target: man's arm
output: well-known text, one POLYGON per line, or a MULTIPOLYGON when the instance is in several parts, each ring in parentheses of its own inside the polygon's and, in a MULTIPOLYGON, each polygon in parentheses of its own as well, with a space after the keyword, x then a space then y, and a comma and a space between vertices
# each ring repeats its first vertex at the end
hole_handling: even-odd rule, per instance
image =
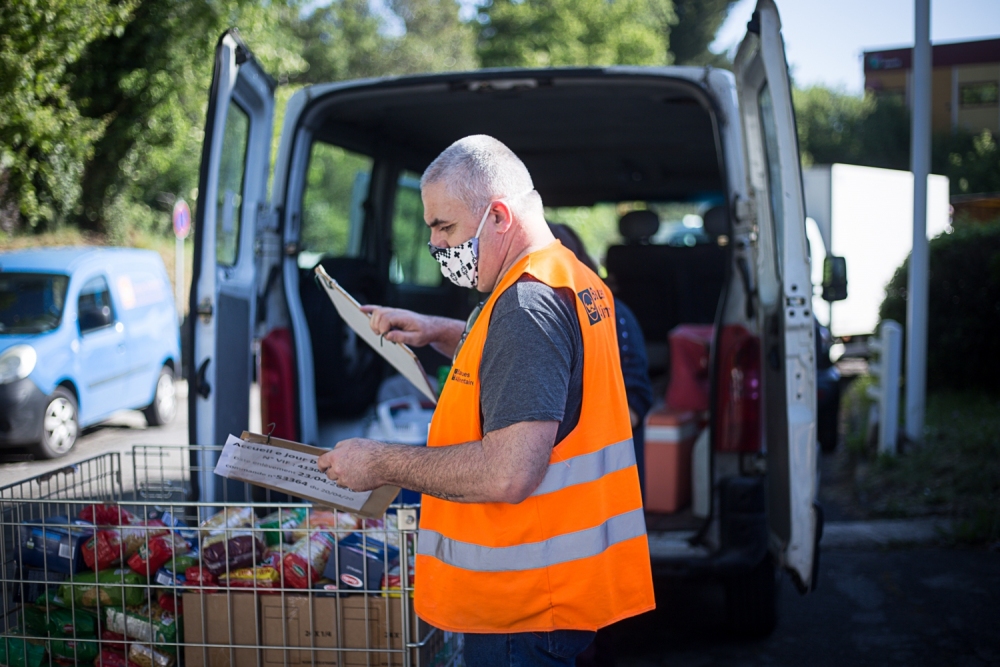
POLYGON ((423 315, 408 310, 369 305, 360 307, 362 311, 371 315, 370 326, 374 332, 393 342, 419 347, 430 344, 433 348, 448 357, 452 357, 464 331, 465 323, 460 320, 442 317, 423 315))
POLYGON ((531 495, 545 477, 559 422, 553 421, 520 422, 489 433, 480 441, 445 447, 420 447, 405 445, 391 445, 363 439, 345 440, 319 458, 319 466, 330 479, 345 487, 358 491, 370 490, 385 484, 392 484, 456 502, 480 503, 491 502, 519 503, 531 495))

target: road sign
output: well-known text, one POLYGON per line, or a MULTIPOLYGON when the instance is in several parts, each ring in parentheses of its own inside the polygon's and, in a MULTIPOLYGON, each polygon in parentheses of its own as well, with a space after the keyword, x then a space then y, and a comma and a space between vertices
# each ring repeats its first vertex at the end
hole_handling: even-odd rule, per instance
POLYGON ((191 225, 191 215, 189 207, 183 199, 178 199, 173 208, 172 219, 175 235, 178 239, 182 239, 186 238, 190 231, 191 225))

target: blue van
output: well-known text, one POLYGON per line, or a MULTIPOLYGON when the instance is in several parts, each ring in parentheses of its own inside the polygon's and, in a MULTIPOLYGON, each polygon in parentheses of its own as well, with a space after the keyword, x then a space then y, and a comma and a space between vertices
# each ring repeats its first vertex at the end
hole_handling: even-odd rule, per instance
POLYGON ((31 446, 42 458, 57 458, 71 451, 81 428, 101 421, 121 409, 142 409, 150 426, 170 422, 176 411, 174 375, 180 361, 179 327, 170 283, 161 258, 153 251, 115 248, 51 248, 0 253, 0 446, 31 446))

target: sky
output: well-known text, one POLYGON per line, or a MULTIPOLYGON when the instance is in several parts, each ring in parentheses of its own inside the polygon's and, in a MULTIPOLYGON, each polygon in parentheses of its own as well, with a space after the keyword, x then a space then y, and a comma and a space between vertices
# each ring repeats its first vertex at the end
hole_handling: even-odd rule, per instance
MULTIPOLYGON (((820 84, 858 94, 863 91, 862 52, 893 47, 912 46, 914 37, 914 0, 776 0, 781 18, 787 57, 797 86, 820 84)), ((931 43, 974 40, 1000 37, 1000 0, 931 0, 931 43)), ((737 0, 710 48, 717 52, 735 50, 744 34, 757 0, 737 0)))

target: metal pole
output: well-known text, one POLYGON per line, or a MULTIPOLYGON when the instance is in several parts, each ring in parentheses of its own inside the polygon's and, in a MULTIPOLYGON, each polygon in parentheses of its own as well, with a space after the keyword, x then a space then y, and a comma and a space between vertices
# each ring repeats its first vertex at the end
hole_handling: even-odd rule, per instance
POLYGON ((906 408, 905 427, 907 437, 912 441, 921 441, 923 436, 926 376, 928 282, 928 242, 926 232, 927 202, 927 182, 930 159, 931 93, 930 0, 915 0, 915 41, 912 66, 912 111, 911 166, 914 179, 913 183, 914 201, 913 243, 909 266, 906 341, 906 408))
POLYGON ((184 240, 181 236, 176 236, 175 255, 175 303, 179 321, 183 321, 184 313, 184 240))

